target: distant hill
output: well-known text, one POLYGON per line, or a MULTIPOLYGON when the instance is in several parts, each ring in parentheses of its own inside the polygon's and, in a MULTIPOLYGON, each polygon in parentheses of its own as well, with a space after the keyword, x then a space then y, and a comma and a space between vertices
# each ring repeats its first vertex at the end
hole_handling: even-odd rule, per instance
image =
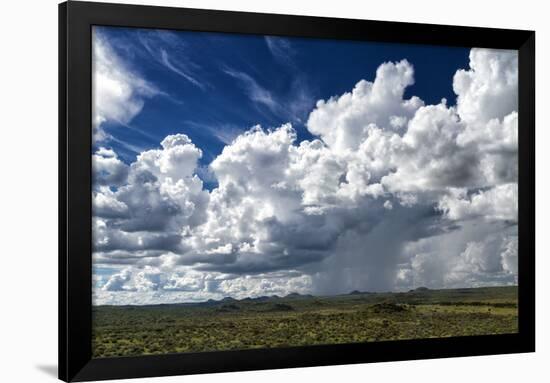
POLYGON ((287 299, 289 298, 293 299, 300 298, 313 298, 313 295, 309 294, 302 294, 295 292, 293 292, 283 297, 287 299))
POLYGON ((421 286, 423 287, 419 287, 415 289, 409 290, 409 292, 425 292, 430 290, 429 288, 425 287, 421 286))
POLYGON ((238 300, 234 298, 230 297, 223 297, 225 298, 221 299, 221 302, 227 303, 232 302, 237 302, 238 300))

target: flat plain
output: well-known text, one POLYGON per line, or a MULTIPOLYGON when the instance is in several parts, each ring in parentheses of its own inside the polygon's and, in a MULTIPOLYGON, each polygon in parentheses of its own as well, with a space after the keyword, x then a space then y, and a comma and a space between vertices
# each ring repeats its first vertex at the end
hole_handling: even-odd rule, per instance
POLYGON ((270 296, 237 300, 228 297, 218 301, 210 300, 206 302, 143 306, 93 306, 93 354, 95 358, 175 353, 282 347, 427 338, 514 333, 518 331, 517 297, 517 286, 442 290, 420 288, 406 292, 371 293, 355 291, 345 295, 329 296, 318 296, 291 294, 284 297, 270 296))

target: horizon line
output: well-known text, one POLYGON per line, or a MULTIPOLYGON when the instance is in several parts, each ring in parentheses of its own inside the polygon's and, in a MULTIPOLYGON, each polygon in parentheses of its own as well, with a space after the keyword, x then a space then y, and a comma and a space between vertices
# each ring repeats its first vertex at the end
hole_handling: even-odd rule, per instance
POLYGON ((296 292, 292 292, 282 296, 276 294, 270 295, 250 296, 243 298, 236 298, 229 296, 225 296, 219 299, 215 299, 211 298, 203 301, 193 301, 165 303, 129 304, 101 304, 97 305, 92 303, 92 308, 97 307, 111 306, 124 307, 137 307, 179 305, 198 305, 210 302, 215 303, 222 303, 224 300, 241 302, 247 300, 256 300, 262 298, 284 299, 291 297, 325 298, 354 295, 367 294, 404 294, 412 292, 421 291, 464 290, 490 288, 519 287, 519 284, 502 285, 494 285, 471 287, 439 288, 430 288, 422 286, 406 290, 396 291, 369 291, 353 290, 347 293, 323 295, 316 295, 308 293, 303 294, 296 292))

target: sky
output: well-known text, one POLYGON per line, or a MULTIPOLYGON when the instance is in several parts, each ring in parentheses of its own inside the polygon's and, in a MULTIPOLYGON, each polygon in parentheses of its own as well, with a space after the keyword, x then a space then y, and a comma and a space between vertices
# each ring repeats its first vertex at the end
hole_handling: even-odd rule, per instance
POLYGON ((361 291, 402 291, 417 287, 444 288, 516 284, 517 278, 517 52, 513 51, 216 33, 93 27, 93 106, 92 136, 93 191, 93 304, 152 304, 301 293, 327 295, 361 291))

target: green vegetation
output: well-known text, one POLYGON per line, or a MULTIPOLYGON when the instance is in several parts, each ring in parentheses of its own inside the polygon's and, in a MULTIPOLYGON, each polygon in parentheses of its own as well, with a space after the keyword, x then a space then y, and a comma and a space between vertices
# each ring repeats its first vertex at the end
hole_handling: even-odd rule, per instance
POLYGON ((467 289, 441 290, 416 289, 405 293, 372 293, 355 291, 346 295, 319 297, 292 294, 284 298, 272 297, 238 300, 227 298, 220 301, 210 301, 201 303, 145 306, 98 306, 93 308, 93 357, 134 356, 138 355, 280 347, 405 339, 512 333, 517 332, 517 286, 467 289))

